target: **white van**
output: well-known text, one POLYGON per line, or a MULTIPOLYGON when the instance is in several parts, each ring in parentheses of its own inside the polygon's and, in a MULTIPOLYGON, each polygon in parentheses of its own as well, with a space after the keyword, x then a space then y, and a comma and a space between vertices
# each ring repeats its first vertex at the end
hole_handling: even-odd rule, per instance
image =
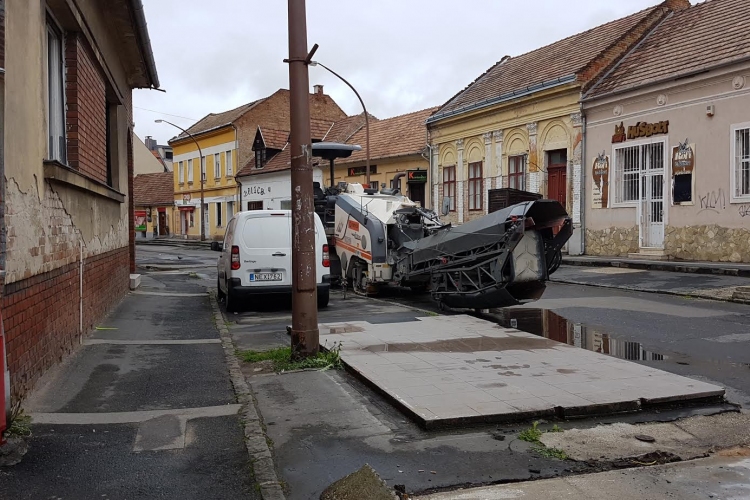
MULTIPOLYGON (((254 210, 236 213, 228 224, 223 244, 216 244, 212 247, 222 252, 217 264, 218 272, 218 296, 226 300, 227 311, 235 310, 239 304, 254 295, 292 294, 292 248, 291 229, 292 223, 290 210, 254 210)), ((324 228, 317 214, 313 214, 315 229, 317 299, 318 307, 326 307, 329 301, 330 285, 330 266, 327 241, 324 228)))

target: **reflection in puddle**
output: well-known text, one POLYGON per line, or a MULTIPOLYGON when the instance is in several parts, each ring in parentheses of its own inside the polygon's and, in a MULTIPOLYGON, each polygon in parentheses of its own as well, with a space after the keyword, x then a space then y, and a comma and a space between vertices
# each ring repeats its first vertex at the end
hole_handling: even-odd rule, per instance
POLYGON ((493 311, 493 315, 501 326, 515 328, 536 335, 596 352, 611 355, 625 360, 659 361, 666 359, 665 356, 645 350, 639 342, 631 342, 613 338, 607 333, 596 328, 573 322, 549 310, 537 309, 520 309, 510 308, 493 311))

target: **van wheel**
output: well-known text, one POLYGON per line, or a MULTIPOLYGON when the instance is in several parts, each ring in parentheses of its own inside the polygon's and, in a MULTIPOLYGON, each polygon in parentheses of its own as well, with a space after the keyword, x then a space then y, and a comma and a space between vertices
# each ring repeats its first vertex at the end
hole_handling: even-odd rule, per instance
POLYGON ((228 288, 225 297, 225 306, 227 312, 236 312, 238 306, 236 297, 232 293, 231 288, 228 288))
POLYGON ((220 281, 221 280, 217 279, 217 297, 219 301, 221 301, 225 299, 226 295, 222 290, 220 285, 220 281))
POLYGON ((318 307, 319 308, 325 308, 328 306, 330 298, 330 294, 329 290, 324 292, 318 293, 317 299, 318 307))

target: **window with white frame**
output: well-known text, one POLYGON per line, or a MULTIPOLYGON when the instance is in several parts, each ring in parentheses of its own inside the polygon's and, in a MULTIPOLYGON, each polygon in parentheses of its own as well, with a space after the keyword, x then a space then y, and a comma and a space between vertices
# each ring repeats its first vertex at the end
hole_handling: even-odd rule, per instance
POLYGON ((221 155, 218 153, 214 155, 214 174, 215 179, 219 179, 221 176, 221 164, 220 159, 221 155))
POLYGON ((194 174, 193 171, 193 160, 189 159, 187 163, 188 167, 187 168, 187 179, 188 183, 193 183, 194 174))
POLYGON ((733 130, 732 172, 733 186, 733 197, 736 199, 750 199, 750 123, 742 128, 736 126, 733 130))
POLYGON ((638 202, 641 196, 640 190, 641 184, 641 171, 664 170, 664 142, 656 142, 638 145, 614 148, 614 176, 615 204, 626 204, 638 202))
POLYGON ((232 153, 231 149, 230 151, 226 151, 226 176, 229 177, 233 175, 232 153))
POLYGON ((184 162, 180 161, 182 162, 178 162, 178 170, 179 174, 178 180, 179 178, 179 184, 183 184, 185 179, 184 172, 184 162))
POLYGON ((216 226, 218 227, 222 227, 222 203, 218 202, 216 204, 216 226))
POLYGON ((66 155, 65 120, 64 81, 63 36, 61 31, 52 21, 47 20, 47 90, 48 112, 48 150, 47 155, 48 159, 66 163, 66 155))

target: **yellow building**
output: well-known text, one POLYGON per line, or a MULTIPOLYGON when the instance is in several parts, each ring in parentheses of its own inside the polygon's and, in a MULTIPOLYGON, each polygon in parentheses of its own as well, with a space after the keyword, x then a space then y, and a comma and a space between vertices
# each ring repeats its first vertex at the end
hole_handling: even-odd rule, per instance
MULTIPOLYGON (((400 183, 402 192, 414 201, 418 201, 423 206, 428 207, 431 201, 428 179, 429 171, 429 159, 425 121, 438 108, 430 108, 415 112, 381 120, 370 119, 370 184, 374 187, 391 187, 391 181, 397 173, 403 173, 400 183)), ((362 146, 362 151, 353 152, 352 156, 335 162, 334 184, 341 182, 366 184, 366 133, 363 114, 335 124, 344 130, 351 129, 350 124, 356 122, 355 130, 347 137, 339 137, 340 141, 362 146)), ((330 186, 330 170, 326 164, 321 164, 325 183, 330 186)))
MULTIPOLYGON (((208 115, 188 129, 189 135, 184 133, 169 141, 173 149, 174 201, 177 209, 174 214, 174 233, 190 239, 199 239, 201 235, 201 222, 205 225, 205 238, 219 240, 223 238, 226 225, 236 211, 240 211, 240 189, 235 177, 244 168, 253 168, 255 164, 254 143, 259 127, 282 131, 289 130, 289 90, 280 89, 269 96, 222 113, 208 115), (198 145, 203 153, 205 181, 201 191, 200 157, 198 145), (201 208, 201 193, 203 197, 203 205, 201 208)), ((346 116, 337 104, 323 92, 322 85, 316 85, 310 96, 311 118, 328 122, 329 129, 333 122, 346 116)))
POLYGON ((581 195, 582 141, 585 125, 580 102, 581 94, 597 81, 655 27, 675 10, 689 7, 688 0, 667 0, 659 5, 597 27, 517 57, 505 57, 441 107, 426 121, 430 136, 432 193, 436 209, 444 197, 450 198, 449 221, 458 224, 486 215, 489 203, 488 191, 497 188, 512 188, 538 193, 561 202, 573 217, 574 235, 570 242, 570 253, 580 253, 583 237, 581 229, 581 195))
POLYGON ((173 177, 172 172, 161 172, 159 173, 150 173, 137 175, 134 179, 133 186, 134 212, 136 239, 147 239, 170 236, 174 232, 173 217, 175 210, 174 202, 173 177))

